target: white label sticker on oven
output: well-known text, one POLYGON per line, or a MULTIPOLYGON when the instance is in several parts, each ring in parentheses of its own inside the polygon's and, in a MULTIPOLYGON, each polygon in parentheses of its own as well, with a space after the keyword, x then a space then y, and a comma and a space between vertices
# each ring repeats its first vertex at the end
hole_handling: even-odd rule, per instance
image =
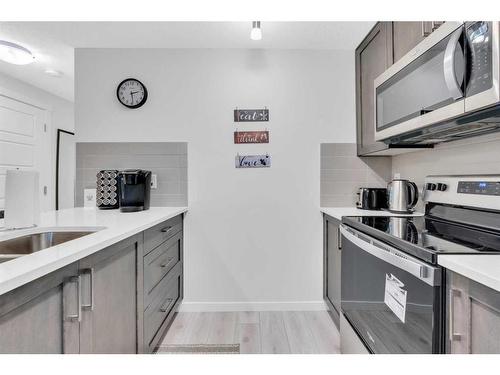
POLYGON ((405 321, 406 305, 407 295, 407 291, 403 289, 404 285, 401 281, 391 274, 386 274, 386 276, 384 302, 399 319, 404 323, 405 321))

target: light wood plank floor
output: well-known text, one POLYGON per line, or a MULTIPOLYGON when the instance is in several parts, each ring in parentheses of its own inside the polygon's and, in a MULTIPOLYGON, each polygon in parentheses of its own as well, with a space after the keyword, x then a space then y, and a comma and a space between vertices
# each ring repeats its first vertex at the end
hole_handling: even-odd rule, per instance
POLYGON ((340 354, 339 332, 326 311, 305 311, 273 312, 180 312, 175 318, 161 345, 202 344, 240 344, 241 353, 265 354, 270 353, 297 354, 302 353, 327 354, 340 354))

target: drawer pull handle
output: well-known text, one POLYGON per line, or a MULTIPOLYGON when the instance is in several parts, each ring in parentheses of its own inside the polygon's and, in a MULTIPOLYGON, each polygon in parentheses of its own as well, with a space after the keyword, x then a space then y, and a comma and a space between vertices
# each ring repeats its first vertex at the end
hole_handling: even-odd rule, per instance
POLYGON ((161 264, 160 267, 164 268, 168 266, 174 259, 174 257, 172 257, 168 259, 167 258, 167 262, 161 264))
POLYGON ((160 311, 163 312, 167 312, 170 308, 175 299, 171 298, 168 298, 160 308, 160 311))
POLYGON ((169 227, 166 227, 162 229, 161 230, 162 233, 168 233, 174 228, 171 226, 167 226, 169 227))

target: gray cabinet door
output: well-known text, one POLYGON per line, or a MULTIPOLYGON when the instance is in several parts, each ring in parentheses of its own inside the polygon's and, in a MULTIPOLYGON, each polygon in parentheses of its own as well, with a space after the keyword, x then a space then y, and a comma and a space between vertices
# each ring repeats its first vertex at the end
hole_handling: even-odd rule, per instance
POLYGON ((341 274, 341 249, 339 239, 339 231, 340 221, 337 220, 325 214, 324 219, 324 282, 324 298, 331 311, 334 308, 334 315, 336 316, 340 314, 340 300, 341 282, 340 278, 341 274))
POLYGON ((448 271, 447 276, 448 284, 447 323, 447 352, 465 354, 500 354, 500 292, 496 291, 458 274, 448 271))
POLYGON ((0 297, 0 353, 79 353, 79 289, 80 285, 77 273, 77 267, 76 263, 61 269, 5 294, 0 297))
POLYGON ((439 27, 442 23, 442 21, 397 21, 392 23, 393 56, 394 63, 402 57, 428 36, 431 33, 439 27))
POLYGON ((387 149, 387 147, 384 143, 375 141, 374 104, 374 82, 375 78, 385 71, 391 65, 393 60, 392 53, 392 41, 391 22, 378 22, 358 47, 355 52, 356 70, 356 105, 357 127, 357 149, 358 155, 363 155, 387 149))
POLYGON ((393 44, 393 52, 394 62, 398 61, 402 57, 424 39, 426 35, 428 26, 427 25, 428 22, 418 21, 398 21, 396 22, 392 22, 393 44))
POLYGON ((138 277, 138 259, 142 259, 142 234, 125 240, 86 258, 79 262, 79 270, 82 283, 82 318, 80 326, 80 353, 136 353, 138 349, 138 277))

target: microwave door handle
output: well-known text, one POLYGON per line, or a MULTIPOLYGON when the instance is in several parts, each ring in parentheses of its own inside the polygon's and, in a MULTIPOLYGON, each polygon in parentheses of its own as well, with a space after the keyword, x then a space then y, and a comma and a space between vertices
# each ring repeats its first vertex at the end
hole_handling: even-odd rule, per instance
POLYGON ((444 71, 444 76, 446 85, 450 93, 452 98, 456 100, 463 97, 463 92, 461 86, 457 80, 455 66, 455 58, 456 50, 459 45, 460 38, 462 35, 462 27, 453 33, 448 42, 445 51, 443 63, 444 71))

